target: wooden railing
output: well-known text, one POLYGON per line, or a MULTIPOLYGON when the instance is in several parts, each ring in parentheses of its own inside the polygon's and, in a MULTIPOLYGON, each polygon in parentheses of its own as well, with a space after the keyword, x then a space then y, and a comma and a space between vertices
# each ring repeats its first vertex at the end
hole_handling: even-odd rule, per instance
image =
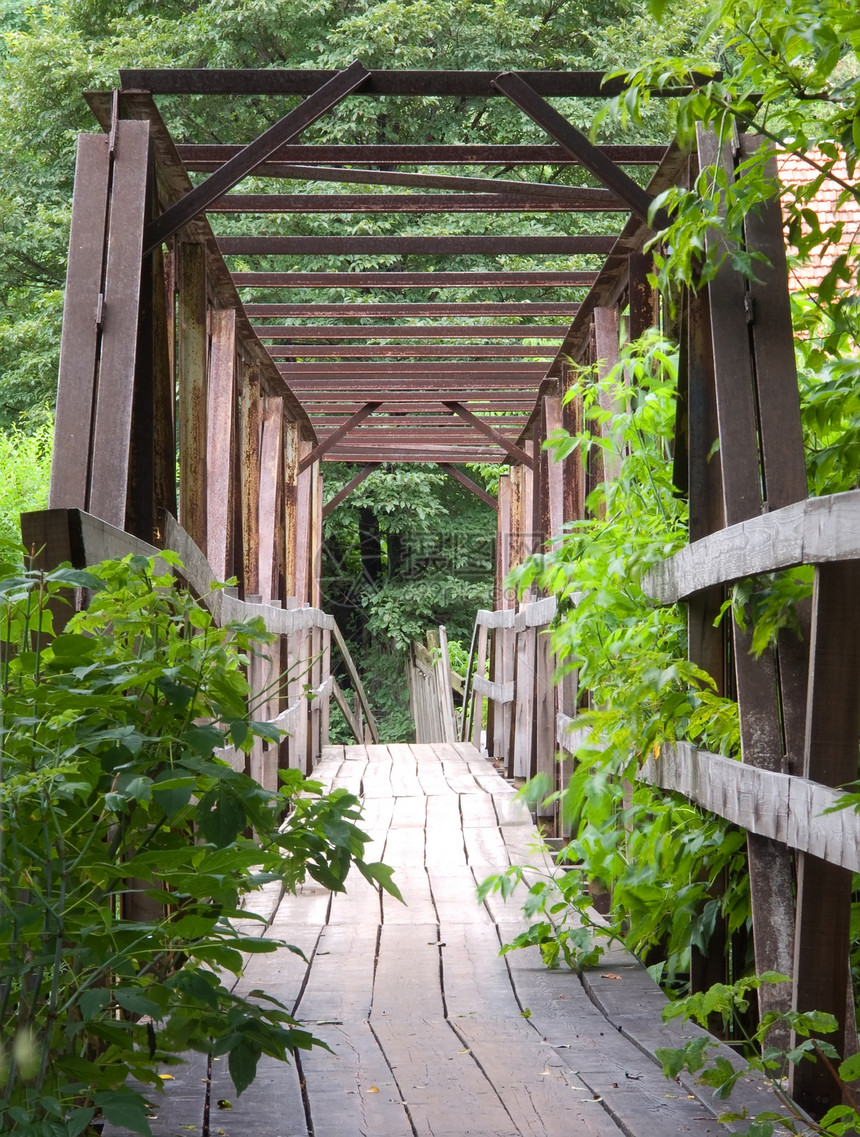
POLYGON ((221 755, 235 767, 243 769, 269 790, 278 787, 278 769, 290 767, 309 773, 328 741, 330 705, 332 694, 348 707, 346 718, 358 742, 379 740, 377 725, 350 653, 333 617, 317 608, 264 603, 258 596, 239 599, 234 588, 212 588, 217 579, 204 555, 170 514, 161 517, 162 546, 151 545, 78 509, 54 509, 22 515, 22 533, 25 547, 34 553, 34 566, 49 569, 66 562, 77 568, 91 567, 106 559, 138 554, 155 557, 169 549, 180 557, 182 568, 169 568, 209 610, 218 626, 257 617, 274 640, 262 653, 251 658, 247 669, 254 717, 284 731, 283 742, 276 744, 257 739, 250 754, 227 748, 221 755), (332 649, 338 652, 357 697, 357 708, 349 708, 332 672, 332 649))
MULTIPOLYGON (((857 782, 860 721, 860 490, 798 502, 718 531, 696 541, 645 574, 643 589, 657 603, 694 602, 714 587, 800 565, 815 566, 810 626, 805 738, 800 756, 775 749, 751 763, 703 751, 684 741, 665 746, 640 769, 641 780, 678 793, 751 834, 793 851, 797 862, 793 966, 790 970, 794 1007, 826 1006, 843 1021, 845 1051, 857 1050, 849 977, 848 930, 853 872, 860 872, 860 811, 839 806, 845 788, 857 782)), ((482 700, 488 700, 486 751, 505 762, 510 775, 519 778, 548 774, 548 788, 561 788, 573 767, 574 755, 587 733, 575 716, 575 693, 553 685, 554 658, 547 629, 555 614, 555 600, 548 599, 494 612, 478 612, 472 650, 474 674, 467 690, 464 735, 481 745, 482 700), (548 727, 550 708, 556 728, 548 727)))
MULTIPOLYGON (((555 761, 556 718, 567 708, 563 700, 571 698, 571 681, 555 684, 556 660, 547 631, 556 614, 555 597, 521 603, 518 609, 478 610, 467 671, 461 736, 504 763, 509 777, 525 780, 542 773, 553 790, 561 788, 570 771, 555 761)), ((556 805, 538 804, 538 817, 546 822, 556 820, 556 805)))
POLYGON ((415 728, 415 741, 419 743, 445 742, 453 744, 460 736, 459 719, 454 702, 454 694, 462 699, 466 681, 451 668, 446 628, 441 625, 437 631, 427 632, 427 646, 413 641, 407 661, 407 681, 410 699, 410 708, 415 728))

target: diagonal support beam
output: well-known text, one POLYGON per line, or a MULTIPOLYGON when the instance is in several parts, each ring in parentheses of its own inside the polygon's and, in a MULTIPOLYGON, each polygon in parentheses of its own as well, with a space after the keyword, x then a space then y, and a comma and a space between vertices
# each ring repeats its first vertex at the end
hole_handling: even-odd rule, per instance
POLYGON ((628 205, 632 212, 656 229, 666 229, 670 223, 667 212, 661 208, 654 211, 653 220, 649 221, 649 212, 655 199, 606 156, 516 73, 509 72, 497 76, 493 81, 493 86, 504 94, 563 148, 628 205))
POLYGON ((496 499, 489 493, 470 479, 454 466, 448 463, 439 463, 439 468, 457 481, 496 512, 499 508, 496 499))
POLYGON ((311 451, 307 455, 300 463, 298 472, 302 473, 334 446, 347 434, 362 422, 381 406, 381 401, 367 403, 344 423, 329 435, 311 451))
POLYGON ((323 507, 322 515, 325 520, 363 481, 379 467, 380 463, 366 463, 323 507))
POLYGON ((367 80, 369 73, 360 62, 356 61, 326 82, 286 115, 163 213, 151 226, 147 234, 145 255, 205 210, 274 153, 281 145, 297 137, 300 133, 367 80))
POLYGON ((504 450, 512 459, 516 463, 524 465, 533 470, 534 462, 530 455, 479 418, 457 401, 445 401, 444 406, 472 425, 478 431, 504 450))

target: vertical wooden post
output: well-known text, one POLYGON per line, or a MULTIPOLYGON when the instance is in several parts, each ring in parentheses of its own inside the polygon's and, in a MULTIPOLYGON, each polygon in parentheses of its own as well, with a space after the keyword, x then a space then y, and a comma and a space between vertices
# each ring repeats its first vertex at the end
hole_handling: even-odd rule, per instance
POLYGON ((153 349, 153 377, 152 434, 153 456, 152 493, 154 519, 157 526, 163 510, 176 517, 177 512, 177 494, 176 475, 177 453, 175 412, 176 396, 174 364, 174 295, 161 248, 152 253, 153 273, 153 310, 152 327, 153 349))
MULTIPOLYGON (((585 518, 586 470, 581 452, 577 448, 562 462, 562 524, 567 524, 585 518)), ((575 381, 575 369, 566 365, 562 372, 562 391, 561 420, 563 428, 571 435, 577 436, 583 430, 583 406, 581 397, 565 398, 575 381)), ((568 717, 575 717, 578 703, 578 676, 576 670, 563 675, 559 685, 559 710, 568 717)), ((566 786, 574 771, 574 759, 566 753, 558 768, 561 788, 566 786)), ((571 836, 570 824, 566 822, 563 813, 560 819, 560 835, 566 838, 571 836)))
POLYGON ((78 141, 65 296, 49 501, 49 508, 87 508, 93 407, 98 363, 100 325, 97 321, 107 228, 110 169, 109 138, 105 135, 80 135, 78 141))
MULTIPOLYGON (((485 697, 476 692, 473 687, 471 705, 471 742, 480 751, 486 753, 488 748, 489 734, 482 740, 485 697)), ((478 626, 475 672, 476 676, 484 677, 486 669, 488 641, 488 628, 484 623, 478 626)))
MULTIPOLYGON (((505 580, 512 566, 514 538, 513 529, 515 524, 513 478, 512 473, 500 477, 498 495, 496 585, 495 610, 511 609, 516 601, 505 587, 505 580)), ((487 743, 489 752, 496 758, 507 759, 510 735, 511 713, 511 704, 502 705, 490 700, 488 708, 487 743)), ((491 656, 491 678, 493 682, 504 684, 513 678, 511 643, 512 631, 500 627, 492 629, 491 656)))
POLYGON ((261 426, 262 410, 259 386, 259 373, 255 366, 246 366, 243 370, 241 400, 241 435, 240 480, 242 507, 243 556, 243 595, 259 594, 259 514, 261 426))
POLYGON ((283 469, 284 491, 283 496, 284 518, 284 587, 286 597, 296 597, 297 577, 297 561, 299 541, 298 532, 298 488, 300 452, 299 423, 285 418, 283 425, 283 469))
POLYGON ((231 309, 212 311, 212 346, 209 371, 208 399, 207 490, 207 559, 217 579, 223 581, 231 575, 234 474, 232 462, 234 447, 236 391, 236 312, 231 309))
MULTIPOLYGON (((331 693, 327 691, 321 698, 320 719, 320 754, 322 748, 329 745, 331 693)), ((323 684, 331 677, 331 631, 327 626, 322 633, 322 663, 321 672, 323 684)))
POLYGON ((264 402, 261 438, 258 511, 259 553, 259 567, 258 571, 259 589, 263 602, 268 603, 277 598, 278 572, 278 507, 281 479, 283 399, 268 396, 264 402))
MULTIPOLYGON (((311 589, 310 576, 312 509, 312 490, 316 477, 315 465, 308 467, 299 475, 296 498, 296 550, 295 595, 299 606, 304 606, 309 603, 311 589)), ((312 451, 313 444, 309 442, 299 442, 299 462, 312 451)))
POLYGON ((204 554, 208 553, 206 523, 207 493, 206 485, 208 428, 207 401, 207 386, 209 351, 207 321, 206 253, 204 246, 193 242, 182 242, 178 249, 178 303, 177 386, 180 475, 180 523, 204 554))
POLYGON ((150 143, 148 122, 122 121, 117 122, 108 226, 102 311, 102 335, 94 418, 88 511, 119 528, 125 528, 129 481, 132 416, 140 314, 141 280, 141 258, 147 210, 150 143))
POLYGON ((311 605, 318 608, 322 606, 321 582, 322 572, 323 512, 323 479, 319 461, 315 465, 315 476, 312 483, 313 492, 312 507, 310 585, 311 583, 311 605))
MULTIPOLYGON (((858 744, 860 737, 860 701, 857 697, 857 676, 860 671, 860 563, 836 562, 816 566, 803 776, 827 786, 843 786, 856 780, 858 744)), ((793 1009, 801 1011, 819 1010, 834 1015, 840 1024, 836 1034, 826 1036, 844 1058, 846 1004, 854 1005, 848 998, 852 872, 805 853, 798 853, 798 903, 795 941, 793 1009)), ((820 1060, 815 1065, 805 1062, 791 1068, 788 1092, 801 1106, 817 1116, 842 1101, 840 1088, 820 1060)))
MULTIPOLYGON (((783 384, 780 399, 760 407, 750 327, 751 308, 744 278, 726 258, 708 286, 725 520, 727 526, 760 514, 763 504, 759 446, 772 432, 771 424, 760 436, 761 412, 774 423, 780 414, 780 403, 787 405, 798 398, 793 374, 790 385, 783 384)), ((749 834, 748 851, 757 973, 768 969, 791 975, 794 955, 794 881, 789 849, 768 839, 749 834)), ((733 621, 734 662, 740 715, 743 762, 766 769, 782 770, 786 764, 775 653, 770 650, 755 660, 750 654, 751 634, 733 621)), ((698 141, 700 167, 719 166, 730 179, 735 175, 731 142, 720 145, 713 134, 700 128, 698 141)), ((788 1011, 792 994, 786 985, 764 985, 759 992, 760 1010, 788 1011)), ((772 1042, 782 1045, 788 1042, 787 1031, 774 1031, 772 1042)), ((804 467, 801 449, 791 457, 791 467, 804 467)), ((718 251, 728 251, 727 238, 719 236, 718 251)), ((787 466, 783 475, 794 478, 787 466)), ((755 362, 762 353, 758 345, 755 362)))
POLYGON ((636 340, 648 330, 658 325, 658 294, 648 280, 648 274, 653 270, 653 257, 651 253, 631 253, 628 258, 629 304, 629 319, 628 336, 630 340, 636 340))
MULTIPOLYGON (((593 318, 594 324, 594 342, 598 381, 603 382, 619 363, 619 329, 617 308, 594 308, 593 318)), ((602 451, 602 480, 613 481, 618 477, 621 463, 621 442, 613 433, 610 425, 606 424, 603 428, 602 432, 608 448, 602 451)), ((618 411, 620 403, 609 391, 600 390, 599 400, 602 410, 614 413, 618 411)))

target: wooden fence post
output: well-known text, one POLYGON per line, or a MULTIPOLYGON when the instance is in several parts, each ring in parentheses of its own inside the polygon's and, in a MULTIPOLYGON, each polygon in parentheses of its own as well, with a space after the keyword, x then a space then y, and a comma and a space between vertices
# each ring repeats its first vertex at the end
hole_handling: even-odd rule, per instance
POLYGON ((207 497, 207 559, 218 580, 226 580, 232 573, 232 539, 234 476, 236 393, 236 312, 231 309, 215 309, 211 314, 212 344, 209 371, 208 400, 208 431, 206 487, 207 497))
POLYGON ((207 402, 207 382, 209 366, 209 350, 207 320, 207 292, 206 251, 203 245, 193 242, 181 242, 178 251, 178 322, 177 383, 180 483, 179 501, 181 525, 204 554, 208 553, 206 524, 207 494, 206 484, 208 427, 207 402))

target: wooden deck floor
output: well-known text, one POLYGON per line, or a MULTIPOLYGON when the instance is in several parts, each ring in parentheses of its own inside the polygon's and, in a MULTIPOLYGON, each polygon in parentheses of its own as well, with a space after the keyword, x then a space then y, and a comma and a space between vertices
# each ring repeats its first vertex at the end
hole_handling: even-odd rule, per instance
MULTIPOLYGON (((252 956, 240 985, 273 993, 332 1048, 301 1054, 293 1067, 264 1061, 254 1085, 237 1100, 223 1060, 212 1062, 207 1113, 207 1059, 197 1058, 171 1082, 153 1128, 154 1137, 524 1137, 715 1135, 728 1130, 714 1119, 727 1103, 712 1103, 707 1091, 664 1079, 652 1051, 697 1031, 662 1025, 659 1014, 664 998, 643 968, 625 952, 612 951, 598 968, 579 977, 566 969, 548 972, 530 950, 499 957, 499 946, 522 926, 517 903, 476 903, 475 882, 509 864, 535 858, 536 831, 511 787, 473 747, 463 744, 328 747, 316 774, 322 781, 362 794, 373 858, 392 864, 408 906, 378 895, 358 876, 344 896, 307 886, 297 897, 268 894, 272 933, 302 948, 308 963, 289 951, 252 956)), ((732 1108, 774 1109, 775 1099, 753 1084, 740 1084, 732 1108)))

